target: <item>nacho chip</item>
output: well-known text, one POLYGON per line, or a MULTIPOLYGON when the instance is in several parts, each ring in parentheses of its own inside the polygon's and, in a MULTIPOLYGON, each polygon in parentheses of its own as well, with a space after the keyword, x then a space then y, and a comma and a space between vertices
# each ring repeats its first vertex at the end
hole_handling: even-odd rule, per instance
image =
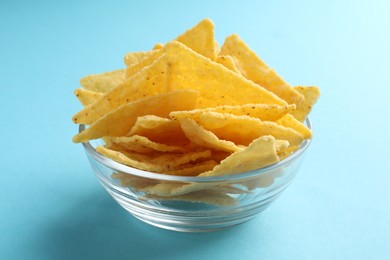
MULTIPOLYGON (((253 170, 264 167, 279 161, 279 158, 276 153, 275 144, 275 139, 271 136, 262 136, 252 142, 249 146, 242 150, 232 154, 215 167, 211 171, 200 174, 201 177, 210 176, 217 176, 240 173, 253 170)), ((191 183, 187 184, 170 182, 172 183, 161 183, 152 187, 148 187, 144 190, 149 194, 156 195, 165 197, 181 195, 215 186, 211 183, 191 183)))
POLYGON ((162 152, 185 152, 191 150, 187 147, 183 146, 173 146, 160 143, 154 142, 143 136, 136 135, 121 137, 111 137, 109 140, 110 144, 116 144, 121 146, 127 150, 131 152, 144 153, 149 153, 157 151, 162 152))
POLYGON ((136 63, 129 65, 125 72, 126 78, 128 78, 134 75, 140 71, 144 68, 151 65, 154 62, 161 56, 163 55, 164 51, 163 49, 157 49, 159 50, 150 51, 147 56, 146 55, 143 59, 136 63))
POLYGON ((141 71, 128 79, 122 84, 113 89, 108 92, 93 104, 89 105, 79 112, 72 118, 75 123, 86 124, 91 124, 101 117, 122 105, 147 97, 166 92, 166 81, 165 74, 160 72, 165 72, 165 63, 164 57, 161 57, 151 65, 145 68, 141 71))
POLYGON ((167 76, 169 89, 178 89, 187 88, 199 90, 201 94, 198 104, 199 108, 213 107, 223 105, 241 105, 251 103, 258 103, 269 104, 286 105, 286 102, 267 90, 261 87, 253 82, 217 63, 203 56, 196 53, 179 42, 170 42, 165 46, 167 57, 167 76))
POLYGON ((157 50, 162 49, 164 48, 164 44, 160 43, 159 43, 155 44, 155 46, 153 48, 153 50, 157 50))
POLYGON ((295 90, 286 82, 272 69, 252 50, 246 44, 236 33, 226 38, 220 53, 222 55, 228 55, 232 56, 238 69, 242 75, 272 92, 290 104, 295 104, 298 106, 303 102, 304 98, 303 96, 295 90))
POLYGON ((294 87, 295 90, 303 95, 304 95, 305 99, 303 103, 294 111, 290 113, 298 120, 302 122, 306 119, 309 113, 311 112, 312 108, 317 101, 320 96, 320 90, 318 87, 314 86, 298 86, 294 87))
POLYGON ((275 121, 279 119, 288 113, 294 110, 296 106, 294 105, 284 105, 284 106, 268 104, 245 104, 238 106, 231 106, 225 105, 216 107, 200 109, 196 109, 188 111, 174 111, 170 113, 170 117, 174 119, 187 118, 191 118, 197 120, 202 113, 207 112, 212 112, 227 113, 240 116, 241 115, 246 115, 252 117, 258 118, 264 121, 275 121))
POLYGON ((196 176, 200 174, 201 173, 206 172, 211 170, 218 164, 216 161, 212 160, 208 160, 206 161, 202 161, 195 163, 190 163, 182 165, 177 169, 164 172, 164 174, 182 176, 196 176))
POLYGON ((156 50, 140 52, 131 52, 126 54, 124 58, 124 61, 127 66, 131 66, 140 62, 151 55, 152 55, 157 52, 156 50))
POLYGON ((155 142, 171 145, 183 146, 188 144, 188 139, 185 135, 180 125, 179 121, 160 117, 152 115, 148 115, 144 116, 138 117, 136 123, 129 132, 126 136, 139 135, 144 136, 151 140, 155 142))
POLYGON ((93 103, 97 100, 103 95, 102 93, 89 90, 82 88, 77 88, 74 93, 79 100, 84 107, 93 103))
POLYGON ((191 29, 186 31, 185 33, 176 38, 176 41, 180 42, 192 49, 194 51, 212 60, 216 59, 218 51, 218 44, 215 39, 215 26, 212 20, 208 19, 201 20, 201 22, 191 29))
POLYGON ((216 59, 216 62, 237 73, 241 73, 240 72, 236 66, 232 57, 228 55, 218 55, 216 59))
POLYGON ((201 114, 197 122, 206 129, 211 131, 221 139, 232 141, 236 144, 247 145, 261 136, 266 135, 272 135, 275 139, 286 140, 292 145, 299 145, 304 139, 302 135, 294 130, 277 124, 278 123, 267 121, 261 121, 260 119, 247 116, 238 116, 224 113, 206 112, 201 114))
POLYGON ((211 156, 211 152, 208 150, 199 151, 183 153, 156 153, 149 155, 140 154, 136 153, 131 153, 123 150, 119 151, 110 149, 103 146, 99 146, 96 150, 100 153, 113 160, 126 165, 132 167, 143 170, 158 173, 169 173, 170 171, 183 169, 182 165, 201 159, 206 159, 211 156))
POLYGON ((278 120, 277 121, 278 124, 292 129, 303 135, 304 138, 307 139, 311 139, 313 135, 312 131, 306 126, 295 118, 295 117, 290 114, 287 114, 278 120))
POLYGON ((189 140, 196 145, 214 150, 218 150, 230 152, 234 152, 243 149, 236 145, 232 142, 220 139, 211 132, 205 129, 193 120, 188 118, 183 118, 179 120, 182 129, 189 140))
POLYGON ((124 69, 120 69, 122 70, 117 70, 100 74, 98 74, 90 75, 81 79, 80 82, 81 84, 85 89, 97 92, 105 93, 116 87, 124 82, 126 78, 125 76, 126 70, 124 69))
POLYGON ((277 162, 279 161, 279 159, 276 152, 275 139, 273 136, 262 136, 252 142, 249 146, 242 150, 236 152, 231 155, 224 160, 210 172, 206 172, 199 175, 200 176, 217 176, 229 174, 233 174, 245 172, 261 168, 277 162))
POLYGON ((146 98, 126 104, 111 112, 95 122, 91 126, 80 133, 73 138, 73 141, 77 143, 106 136, 122 136, 128 133, 134 125, 138 117, 143 115, 152 114, 163 117, 168 116, 171 111, 190 109, 195 107, 199 93, 192 90, 180 90, 146 98), (182 101, 186 99, 186 103, 182 101))
POLYGON ((240 105, 250 103, 257 103, 286 105, 285 101, 254 83, 218 64, 196 53, 179 42, 170 42, 165 47, 165 54, 159 57, 154 63, 127 79, 125 83, 117 87, 106 94, 94 104, 88 106, 74 116, 73 120, 77 123, 91 124, 105 114, 119 106, 140 98, 166 92, 170 90, 183 89, 190 89, 199 90, 201 94, 197 106, 200 108, 209 107, 213 107, 221 105, 240 105))

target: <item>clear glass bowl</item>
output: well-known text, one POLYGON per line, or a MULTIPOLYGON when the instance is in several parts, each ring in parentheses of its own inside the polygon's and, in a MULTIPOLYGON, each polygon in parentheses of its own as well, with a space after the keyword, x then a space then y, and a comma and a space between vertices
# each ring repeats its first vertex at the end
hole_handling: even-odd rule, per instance
MULTIPOLYGON (((102 155, 94 149, 103 143, 100 139, 89 142, 83 143, 87 156, 94 171, 100 182, 107 191, 120 205, 134 216, 145 222, 158 227, 176 231, 195 232, 211 231, 229 227, 246 222, 268 207, 292 181, 300 166, 303 156, 311 141, 306 139, 297 151, 275 164, 260 169, 242 173, 217 177, 190 177, 167 175, 139 170, 119 163, 102 155), (200 190, 174 197, 164 197, 152 196, 137 188, 141 182, 151 185, 162 183, 174 185, 194 184, 205 188, 200 190)), ((310 119, 306 119, 306 125, 311 129, 310 119)), ((85 129, 85 125, 80 125, 80 132, 85 129)))

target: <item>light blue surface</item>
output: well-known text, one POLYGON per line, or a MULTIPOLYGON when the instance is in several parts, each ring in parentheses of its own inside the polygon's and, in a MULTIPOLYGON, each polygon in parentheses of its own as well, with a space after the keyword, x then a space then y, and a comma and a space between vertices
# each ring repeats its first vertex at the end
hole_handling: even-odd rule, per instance
POLYGON ((107 1, 111 4, 95 1, 0 1, 0 167, 1 171, 0 208, 0 259, 170 259, 389 259, 390 255, 390 154, 389 119, 390 1, 233 1, 199 1, 107 1), (146 225, 132 217, 116 204, 98 183, 89 166, 81 146, 70 142, 78 128, 71 122, 71 116, 81 108, 73 93, 82 76, 123 67, 123 57, 126 52, 151 49, 156 42, 167 42, 206 17, 212 18, 216 24, 217 37, 220 43, 230 34, 237 33, 292 85, 317 85, 321 87, 322 95, 311 116, 315 129, 315 137, 304 164, 295 181, 269 209, 251 221, 231 229, 213 233, 199 234, 174 233, 146 225))

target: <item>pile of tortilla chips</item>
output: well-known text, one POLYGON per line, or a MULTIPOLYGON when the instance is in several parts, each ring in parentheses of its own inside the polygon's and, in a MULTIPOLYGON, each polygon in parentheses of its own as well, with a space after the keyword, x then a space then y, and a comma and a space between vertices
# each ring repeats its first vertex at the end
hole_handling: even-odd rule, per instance
MULTIPOLYGON (((76 95, 85 107, 72 118, 75 123, 90 125, 72 139, 75 143, 86 142, 93 139, 103 138, 105 145, 97 148, 98 152, 120 163, 142 170, 164 174, 186 176, 218 176, 243 172, 261 168, 279 161, 297 150, 303 141, 312 137, 312 132, 303 122, 320 96, 319 88, 312 86, 300 86, 292 87, 271 68, 236 34, 227 37, 221 48, 215 38, 214 24, 210 19, 206 19, 172 41, 165 44, 158 44, 150 51, 128 53, 125 57, 126 68, 89 76, 81 79, 82 88, 75 89, 76 95)), ((123 173, 116 173, 115 177, 121 180, 124 185, 142 190, 150 195, 168 197, 186 196, 190 193, 202 202, 211 197, 223 200, 227 187, 207 187, 191 184, 158 183, 123 173)), ((229 192, 235 192, 234 187, 229 187, 229 192)))

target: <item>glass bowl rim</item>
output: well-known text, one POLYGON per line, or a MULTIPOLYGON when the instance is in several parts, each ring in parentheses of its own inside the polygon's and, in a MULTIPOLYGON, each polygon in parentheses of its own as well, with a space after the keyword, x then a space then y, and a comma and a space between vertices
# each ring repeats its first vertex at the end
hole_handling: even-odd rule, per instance
MULTIPOLYGON (((240 173, 223 175, 221 176, 206 176, 202 177, 192 176, 181 176, 150 172, 134 168, 117 162, 97 152, 90 142, 91 141, 83 142, 82 144, 87 153, 92 156, 92 158, 105 166, 118 171, 139 177, 158 180, 194 183, 199 182, 209 182, 232 181, 249 178, 263 174, 287 165, 292 161, 302 155, 309 146, 311 142, 311 139, 305 139, 296 151, 287 157, 275 163, 262 168, 240 173)), ((312 124, 309 118, 307 117, 304 122, 308 128, 313 131, 312 124)), ((83 124, 80 124, 79 129, 79 133, 83 131, 87 127, 83 124)))

